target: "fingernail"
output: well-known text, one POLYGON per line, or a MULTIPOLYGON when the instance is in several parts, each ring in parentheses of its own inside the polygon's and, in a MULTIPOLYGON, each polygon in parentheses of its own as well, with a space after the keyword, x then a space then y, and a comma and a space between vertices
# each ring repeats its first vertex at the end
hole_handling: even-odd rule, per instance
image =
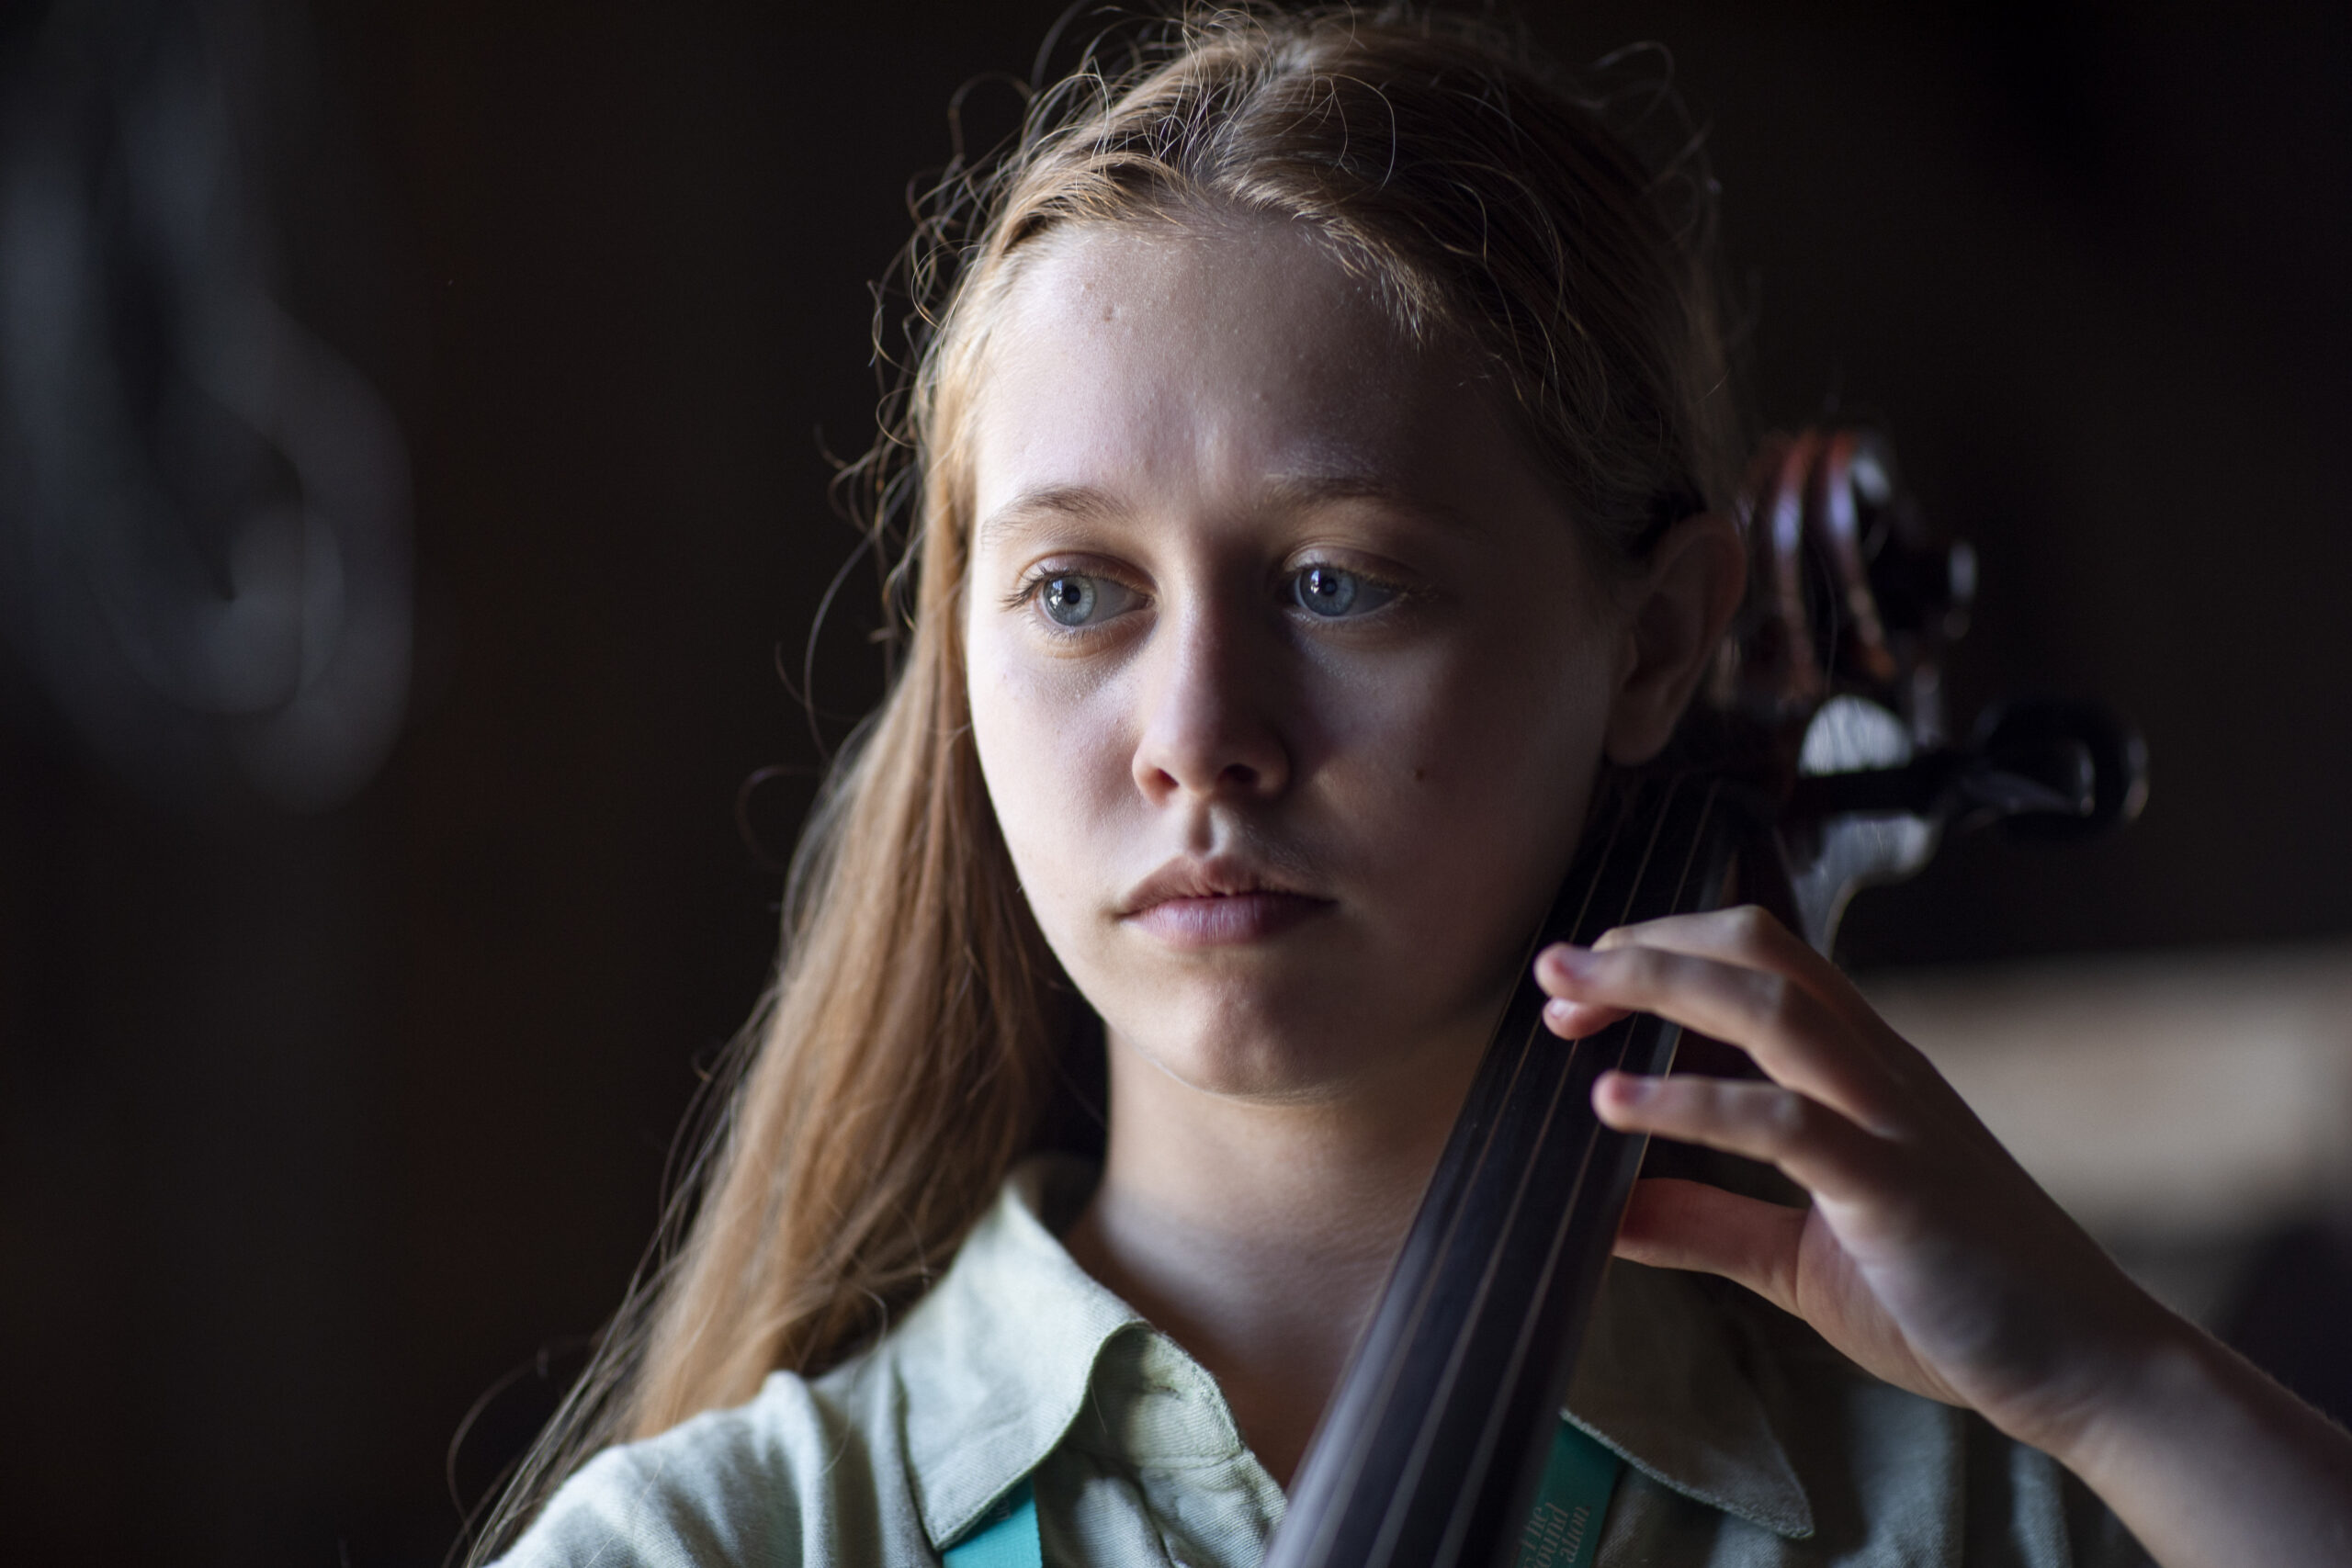
POLYGON ((1555 998, 1546 1002, 1543 1010, 1544 1017, 1552 1023, 1565 1025, 1574 1018, 1574 1004, 1566 1000, 1555 998))
POLYGON ((1587 973, 1589 967, 1591 956, 1589 950, 1569 943, 1559 943, 1547 950, 1544 956, 1561 972, 1571 976, 1580 976, 1587 973))
POLYGON ((1641 1103, 1652 1096, 1657 1087, 1657 1080, 1654 1077, 1620 1073, 1614 1077, 1611 1088, 1615 1097, 1622 1102, 1629 1105, 1641 1103))

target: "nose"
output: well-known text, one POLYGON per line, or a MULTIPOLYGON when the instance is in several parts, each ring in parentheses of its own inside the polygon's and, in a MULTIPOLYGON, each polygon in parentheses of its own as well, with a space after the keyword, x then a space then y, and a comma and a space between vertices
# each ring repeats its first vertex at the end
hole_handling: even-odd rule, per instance
POLYGON ((1246 618, 1211 606, 1197 606, 1159 627, 1147 682, 1143 720, 1131 768, 1137 786, 1155 806, 1183 798, 1234 804, 1278 796, 1291 781, 1291 758, 1278 722, 1279 650, 1269 637, 1242 623, 1246 618))

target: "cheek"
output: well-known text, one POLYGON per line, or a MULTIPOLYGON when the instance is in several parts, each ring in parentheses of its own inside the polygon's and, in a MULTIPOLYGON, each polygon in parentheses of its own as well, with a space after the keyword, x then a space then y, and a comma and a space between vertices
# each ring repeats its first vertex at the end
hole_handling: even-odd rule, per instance
POLYGON ((1430 955, 1446 954, 1453 983, 1483 987, 1495 965, 1513 963, 1526 930, 1542 912, 1573 853, 1602 747, 1608 707, 1608 671, 1588 639, 1546 637, 1537 646, 1489 647, 1366 688, 1354 707, 1359 739, 1346 748, 1357 761, 1339 806, 1382 885, 1374 901, 1399 942, 1430 955))
POLYGON ((1332 683, 1331 717, 1325 723, 1337 746, 1355 755, 1364 773, 1385 776, 1398 807, 1452 818, 1456 829, 1480 825, 1459 818, 1475 809, 1499 810, 1517 828, 1530 815, 1553 818, 1598 761, 1606 725, 1609 682, 1596 637, 1562 633, 1528 638, 1487 635, 1434 649, 1425 658, 1332 683))
POLYGON ((1023 660, 981 627, 968 637, 968 695, 976 750, 996 818, 1026 894, 1048 938, 1059 947, 1069 920, 1087 897, 1094 880, 1089 870, 1105 861, 1105 842, 1128 773, 1119 718, 1106 693, 1047 663, 1023 660))

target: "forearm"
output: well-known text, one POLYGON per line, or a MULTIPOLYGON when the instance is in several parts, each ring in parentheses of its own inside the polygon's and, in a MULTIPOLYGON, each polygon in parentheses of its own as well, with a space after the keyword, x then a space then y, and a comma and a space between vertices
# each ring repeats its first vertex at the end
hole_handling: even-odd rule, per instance
POLYGON ((2256 1562, 2280 1568, 2352 1564, 2352 1438, 2221 1343, 2177 1319, 2114 1392, 2054 1454, 2095 1490, 2165 1568, 2240 1568, 2256 1562))

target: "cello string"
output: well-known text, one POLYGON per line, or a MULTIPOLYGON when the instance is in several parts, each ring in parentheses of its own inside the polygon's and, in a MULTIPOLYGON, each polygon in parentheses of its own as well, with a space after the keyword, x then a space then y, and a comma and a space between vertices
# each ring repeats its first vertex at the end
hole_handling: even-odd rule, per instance
MULTIPOLYGON (((1708 844, 1721 790, 1713 780, 1697 787, 1703 789, 1672 875, 1660 878, 1655 863, 1662 850, 1671 857, 1669 825, 1679 830, 1676 818, 1692 808, 1676 798, 1685 786, 1682 780, 1669 780, 1657 807, 1657 822, 1619 913, 1619 923, 1683 911, 1708 844), (1665 894, 1663 908, 1643 910, 1644 892, 1665 894)), ((1540 1316, 1533 1307, 1548 1294, 1604 1135, 1589 1109, 1581 1118, 1564 1102, 1577 1075, 1565 1072, 1546 1110, 1535 1154, 1524 1168, 1512 1208, 1515 1213, 1544 1145, 1553 1141, 1564 1118, 1568 1136, 1582 1133, 1583 1144, 1576 1175, 1546 1247, 1536 1291, 1514 1337, 1501 1382, 1507 1391, 1524 1374, 1540 1316)), ((1494 1402, 1480 1430, 1476 1457, 1466 1470, 1470 1482, 1455 1497, 1434 1559, 1450 1562, 1474 1522, 1476 1507, 1512 1407, 1508 1393, 1494 1402)), ((1403 1521, 1397 1511, 1410 1486, 1401 1486, 1382 1535, 1389 1551, 1374 1554, 1374 1562, 1392 1557, 1403 1521)), ((1637 1017, 1620 1032, 1615 1065, 1623 1068, 1643 1023, 1637 1017)), ((1457 1354, 1449 1358, 1448 1393, 1460 1361, 1459 1346, 1471 1333, 1478 1314, 1475 1307, 1457 1333, 1457 1354)), ((1423 1416, 1426 1433, 1445 1404, 1442 1394, 1423 1416)), ((1491 1263, 1498 1261, 1512 1228, 1507 1221, 1491 1263)))
MULTIPOLYGON (((1636 815, 1631 802, 1612 814, 1576 914, 1566 926, 1572 931, 1582 928, 1636 815)), ((1370 1461, 1373 1442, 1385 1424, 1375 1416, 1359 1425, 1331 1490, 1338 1495, 1352 1490, 1370 1461)), ((1395 1337, 1399 1346, 1409 1345, 1443 1271, 1433 1268, 1420 1282, 1407 1320, 1395 1337)), ((1364 1403, 1376 1414, 1393 1402, 1403 1370, 1403 1357, 1391 1355, 1380 1385, 1364 1403)), ((1460 1182, 1465 1191, 1487 1168, 1499 1121, 1485 1128, 1485 1137, 1460 1182)), ((1317 1535, 1306 1560, 1316 1561, 1343 1520, 1341 1510, 1330 1509, 1319 1522, 1317 1535)), ((1451 1251, 1463 1218, 1463 1205, 1458 1201, 1431 1253, 1441 1260, 1451 1251)), ((1536 1030, 1522 1037, 1509 1070, 1516 1084, 1535 1044, 1536 1030)), ((1539 931, 1530 943, 1526 958, 1531 962, 1544 933, 1539 931)), ((1650 844, 1644 844, 1645 864, 1650 844)))
MULTIPOLYGON (((1396 1551, 1416 1484, 1434 1442, 1436 1424, 1442 1416, 1491 1289, 1504 1247, 1499 1239, 1486 1259, 1469 1308, 1455 1327, 1437 1389, 1421 1411, 1408 1461, 1398 1481, 1368 1561, 1385 1565, 1396 1551)), ((1522 1207, 1541 1154, 1559 1119, 1562 1097, 1575 1078, 1575 1055, 1586 1047, 1581 1040, 1571 1046, 1569 1057, 1547 1100, 1532 1150, 1513 1179, 1498 1237, 1507 1239, 1522 1207)), ((1682 785, 1681 778, 1668 779, 1620 908, 1619 924, 1638 901, 1682 785)), ((1595 1140, 1589 1138, 1563 1213, 1573 1211, 1583 1190, 1595 1140)), ((1611 856, 1606 852, 1587 894, 1577 928, 1606 878, 1611 856)), ((1540 1010, 1520 1045, 1522 1061, 1543 1030, 1540 1010)), ((1481 1151, 1470 1180, 1485 1173, 1493 1146, 1491 1136, 1481 1151)), ((1632 818, 1630 807, 1620 821, 1632 818)))
MULTIPOLYGON (((1584 1141, 1576 1179, 1549 1240, 1535 1291, 1514 1338, 1502 1382, 1505 1390, 1514 1387, 1524 1373, 1540 1316, 1535 1308, 1549 1292, 1599 1150, 1605 1140, 1597 1118, 1587 1110, 1581 1118, 1570 1112, 1569 1136, 1581 1130, 1584 1141)), ((1469 1529, 1486 1473, 1504 1436, 1503 1426, 1511 1411, 1508 1393, 1493 1404, 1481 1431, 1477 1458, 1468 1469, 1473 1483, 1457 1495, 1437 1560, 1444 1562, 1469 1529)), ((1681 913, 1690 893, 1694 872, 1706 847, 1720 795, 1719 786, 1711 781, 1698 804, 1690 835, 1670 880, 1665 883, 1665 908, 1648 913, 1681 913)), ((1637 878, 1620 911, 1620 924, 1641 913, 1642 891, 1653 880, 1650 863, 1679 804, 1672 782, 1659 808, 1661 826, 1637 878)), ((1615 1066, 1623 1067, 1643 1022, 1636 1017, 1622 1030, 1615 1066)), ((1547 1110, 1546 1125, 1539 1145, 1553 1136, 1553 1123, 1563 1109, 1557 1099, 1547 1110)), ((1577 1079, 1572 1072, 1563 1077, 1562 1091, 1577 1079)))

